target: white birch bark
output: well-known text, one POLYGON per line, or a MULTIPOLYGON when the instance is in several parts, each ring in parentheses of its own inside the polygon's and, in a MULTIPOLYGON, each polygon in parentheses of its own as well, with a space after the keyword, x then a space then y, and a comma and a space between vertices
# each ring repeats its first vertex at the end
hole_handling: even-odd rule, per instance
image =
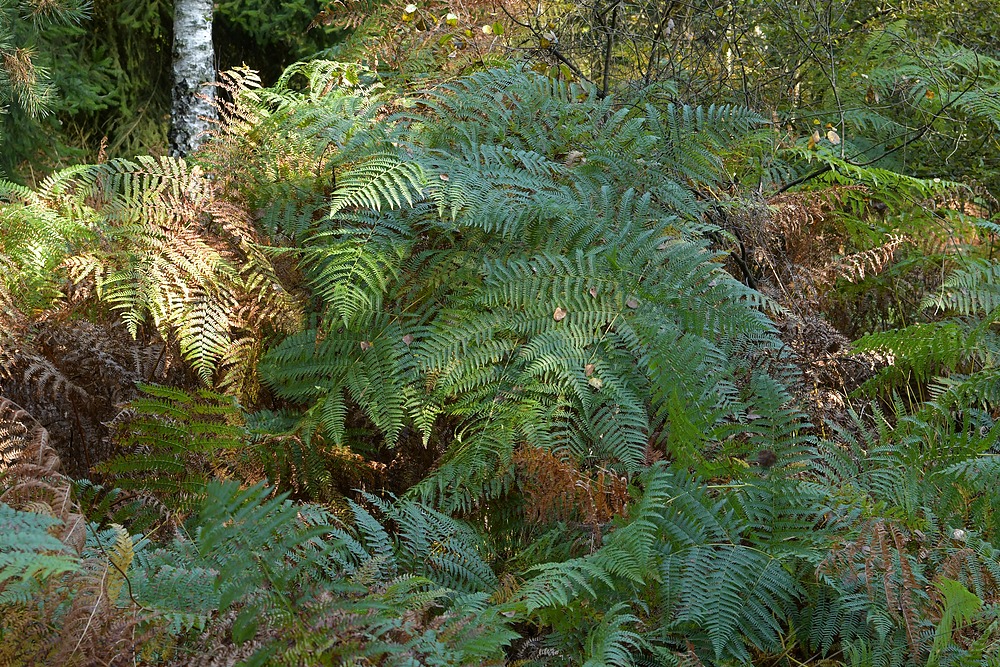
POLYGON ((174 84, 172 90, 172 99, 170 141, 172 155, 183 156, 192 153, 204 139, 204 132, 212 126, 210 120, 216 118, 216 111, 211 101, 214 97, 214 87, 207 85, 215 82, 214 53, 212 38, 213 0, 174 0, 174 34, 173 57, 174 84))

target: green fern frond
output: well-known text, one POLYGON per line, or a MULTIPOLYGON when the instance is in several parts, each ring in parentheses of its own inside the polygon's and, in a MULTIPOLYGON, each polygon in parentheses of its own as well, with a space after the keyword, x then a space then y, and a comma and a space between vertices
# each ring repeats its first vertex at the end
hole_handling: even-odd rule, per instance
POLYGON ((157 494, 165 500, 185 507, 198 500, 204 492, 211 471, 224 463, 224 459, 245 446, 248 434, 244 426, 242 412, 232 398, 202 389, 195 394, 163 386, 143 385, 142 389, 146 396, 133 401, 130 407, 134 415, 120 433, 119 446, 126 451, 100 464, 97 470, 116 476, 116 484, 123 489, 145 489, 157 494))
POLYGON ((79 568, 79 559, 73 554, 67 553, 67 546, 48 532, 52 527, 61 523, 57 518, 42 514, 16 510, 0 502, 0 570, 0 606, 4 602, 5 589, 11 580, 23 582, 32 579, 43 580, 67 572, 72 572, 79 568))
POLYGON ((1000 264, 984 261, 968 262, 944 281, 938 294, 929 296, 924 303, 924 307, 952 313, 959 316, 992 315, 1000 306, 1000 264))
POLYGON ((337 189, 332 197, 330 213, 331 217, 336 217, 340 212, 356 207, 366 208, 380 211, 383 206, 399 208, 404 201, 410 206, 414 203, 415 195, 421 191, 424 179, 423 172, 418 164, 402 161, 395 152, 371 153, 362 164, 353 165, 347 172, 339 176, 337 189))
POLYGON ((412 362, 400 327, 384 316, 378 316, 370 320, 354 323, 351 330, 323 334, 317 330, 308 330, 288 338, 262 360, 260 371, 262 378, 278 395, 290 400, 311 402, 328 434, 336 441, 343 435, 343 409, 337 407, 342 399, 335 396, 346 391, 364 410, 389 443, 394 442, 404 423, 405 410, 403 384, 408 375, 407 368, 412 362))

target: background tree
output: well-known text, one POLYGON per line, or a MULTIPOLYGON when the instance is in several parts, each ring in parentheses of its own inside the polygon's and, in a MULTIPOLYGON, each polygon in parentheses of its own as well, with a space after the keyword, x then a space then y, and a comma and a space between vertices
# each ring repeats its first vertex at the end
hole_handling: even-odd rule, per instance
MULTIPOLYGON (((171 101, 173 22, 173 1, 94 0, 80 21, 24 21, 20 18, 31 12, 16 3, 8 3, 11 19, 23 22, 19 35, 33 34, 28 43, 34 47, 33 61, 48 74, 46 79, 57 94, 50 97, 47 114, 31 116, 12 104, 3 120, 6 129, 4 149, 0 154, 0 167, 12 178, 28 182, 54 167, 82 161, 96 161, 99 156, 120 157, 168 151, 171 101)), ((323 6, 321 0, 300 0, 278 3, 268 0, 244 0, 218 3, 213 16, 213 41, 217 65, 225 69, 248 63, 259 63, 264 82, 274 82, 286 66, 334 44, 339 30, 318 23, 310 28, 310 23, 323 6)), ((56 7, 54 3, 20 3, 26 7, 33 4, 56 7)))
POLYGON ((213 104, 215 75, 215 53, 212 40, 213 0, 174 0, 174 56, 170 138, 171 154, 183 156, 189 154, 199 146, 216 116, 215 108, 213 104))
MULTIPOLYGON (((42 0, 20 0, 0 3, 0 113, 12 113, 33 117, 48 113, 53 99, 53 86, 46 68, 37 62, 36 42, 43 30, 55 26, 78 25, 85 17, 88 4, 85 0, 68 0, 64 2, 49 2, 42 0)), ((5 125, 9 126, 8 118, 3 118, 5 125)), ((5 140, 0 133, 0 143, 5 140)))

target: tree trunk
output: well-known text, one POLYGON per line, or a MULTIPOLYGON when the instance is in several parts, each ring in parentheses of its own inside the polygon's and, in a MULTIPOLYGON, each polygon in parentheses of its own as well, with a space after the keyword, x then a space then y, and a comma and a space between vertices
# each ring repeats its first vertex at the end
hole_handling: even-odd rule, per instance
POLYGON ((170 141, 171 155, 184 156, 193 152, 204 139, 204 132, 211 127, 211 122, 216 116, 216 110, 212 103, 214 96, 214 87, 207 85, 215 82, 214 54, 212 38, 213 0, 174 0, 174 36, 173 59, 174 84, 172 91, 172 100, 170 141))

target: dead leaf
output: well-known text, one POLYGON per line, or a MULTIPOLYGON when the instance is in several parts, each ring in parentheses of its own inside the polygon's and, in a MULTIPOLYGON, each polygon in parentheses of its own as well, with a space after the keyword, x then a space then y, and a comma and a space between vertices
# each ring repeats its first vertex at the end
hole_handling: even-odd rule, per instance
POLYGON ((595 299, 598 294, 598 289, 595 287, 590 287, 588 291, 592 298, 593 296, 595 299))
POLYGON ((626 302, 626 306, 631 309, 637 309, 639 306, 639 301, 633 297, 634 298, 629 298, 626 302))
POLYGON ((603 386, 603 382, 600 378, 596 377, 591 377, 587 380, 589 385, 596 390, 600 390, 603 386))
POLYGON ((807 148, 810 150, 814 148, 820 142, 822 138, 818 129, 813 132, 813 133, 809 140, 807 148))
POLYGON ((595 365, 591 363, 587 363, 584 368, 586 377, 591 377, 595 370, 595 365))
POLYGON ((583 162, 584 153, 577 150, 572 150, 567 153, 564 162, 564 166, 571 168, 583 162))
POLYGON ((557 307, 553 314, 553 319, 558 322, 563 320, 569 312, 561 307, 557 307))
POLYGON ((408 334, 405 334, 402 339, 404 343, 408 346, 413 342, 414 338, 412 335, 408 334))
POLYGON ((839 135, 833 128, 828 130, 826 137, 829 142, 833 145, 837 145, 841 143, 841 139, 839 135))
POLYGON ((360 346, 362 350, 362 351, 366 351, 372 347, 372 343, 368 341, 362 341, 360 342, 360 346))

